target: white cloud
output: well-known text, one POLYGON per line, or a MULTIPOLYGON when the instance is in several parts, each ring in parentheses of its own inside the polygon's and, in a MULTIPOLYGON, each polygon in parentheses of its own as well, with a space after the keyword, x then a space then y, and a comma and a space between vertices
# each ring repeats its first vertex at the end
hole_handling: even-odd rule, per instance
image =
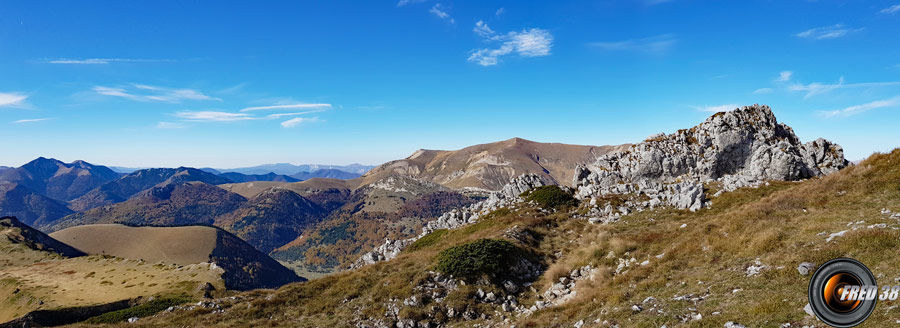
POLYGON ((173 114, 177 117, 190 121, 222 122, 227 122, 249 120, 257 119, 256 118, 244 113, 233 113, 217 111, 183 111, 173 114))
POLYGON ((188 127, 188 125, 182 123, 172 122, 167 122, 161 121, 160 123, 159 121, 156 127, 162 129, 179 129, 188 127))
POLYGON ((721 112, 730 111, 734 109, 739 107, 738 105, 734 104, 722 104, 724 105, 710 106, 708 105, 704 106, 691 106, 694 108, 701 111, 708 112, 721 112))
POLYGON ((295 116, 321 112, 325 110, 312 110, 310 111, 299 112, 283 113, 271 114, 266 116, 267 119, 276 119, 287 116, 295 116))
POLYGON ((473 27, 473 31, 478 35, 486 39, 492 39, 496 37, 495 32, 485 23, 481 20, 480 20, 475 23, 477 24, 476 25, 474 29, 473 27))
POLYGON ((297 126, 304 123, 315 122, 319 122, 318 117, 306 118, 301 117, 297 117, 283 122, 281 124, 282 127, 289 128, 297 126))
POLYGON ((398 7, 400 7, 404 6, 408 4, 420 3, 428 1, 429 0, 400 0, 397 4, 398 7))
POLYGON ((836 24, 836 25, 814 28, 796 34, 794 35, 798 37, 818 40, 831 39, 842 37, 848 34, 853 32, 857 32, 863 30, 862 28, 855 29, 851 29, 841 24, 836 24))
POLYGON ((499 16, 503 14, 505 12, 505 8, 503 7, 499 8, 495 13, 495 16, 499 16))
POLYGON ((221 99, 208 96, 198 91, 190 89, 182 89, 168 88, 138 84, 133 84, 128 87, 114 87, 96 86, 91 89, 98 94, 106 96, 119 97, 135 101, 150 102, 168 102, 177 103, 186 100, 212 100, 221 101, 221 99))
POLYGON ((265 106, 249 107, 239 110, 242 112, 254 111, 259 110, 275 110, 286 109, 309 108, 331 108, 332 106, 331 104, 323 103, 316 103, 312 104, 291 104, 279 105, 265 106))
POLYGON ((777 80, 775 81, 788 81, 791 79, 793 72, 791 71, 783 71, 779 73, 779 77, 775 79, 777 80))
POLYGON ((97 58, 75 59, 70 59, 63 58, 59 59, 48 60, 47 63, 54 64, 108 64, 118 62, 171 62, 174 60, 160 59, 140 59, 118 58, 97 58))
POLYGON ((768 94, 774 92, 774 89, 770 88, 761 88, 754 91, 753 94, 768 94))
POLYGON ((448 14, 446 10, 440 3, 437 3, 428 11, 441 19, 449 21, 451 23, 455 23, 455 20, 448 14))
POLYGON ((49 120, 53 118, 36 118, 34 119, 23 119, 12 122, 18 124, 22 123, 26 123, 39 122, 49 120))
POLYGON ((588 46, 607 51, 630 51, 661 55, 667 52, 679 41, 671 34, 663 34, 661 35, 644 38, 610 42, 594 42, 588 43, 588 46))
POLYGON ((479 20, 473 30, 478 35, 487 41, 494 42, 501 42, 499 48, 484 48, 471 51, 468 61, 476 63, 483 66, 489 66, 499 64, 499 57, 515 53, 516 54, 523 57, 537 57, 550 55, 550 51, 552 46, 553 37, 548 31, 538 28, 524 29, 520 32, 509 32, 505 34, 497 34, 485 23, 479 20))
POLYGON ((29 97, 23 94, 13 92, 11 93, 0 93, 0 107, 15 107, 25 105, 25 100, 29 97))
POLYGON ((900 86, 900 82, 877 82, 861 83, 845 84, 842 76, 837 84, 810 83, 805 85, 800 83, 795 83, 787 87, 789 91, 798 92, 804 92, 808 93, 803 98, 808 98, 815 95, 827 93, 838 89, 859 88, 890 87, 888 86, 900 86))
POLYGON ((875 101, 859 105, 851 106, 840 110, 824 111, 820 112, 827 118, 829 118, 837 116, 844 117, 855 115, 869 110, 881 108, 894 107, 900 107, 900 96, 896 96, 889 99, 875 101))
POLYGON ((897 12, 900 11, 900 4, 896 4, 898 5, 894 5, 883 9, 878 13, 885 14, 892 14, 897 12))

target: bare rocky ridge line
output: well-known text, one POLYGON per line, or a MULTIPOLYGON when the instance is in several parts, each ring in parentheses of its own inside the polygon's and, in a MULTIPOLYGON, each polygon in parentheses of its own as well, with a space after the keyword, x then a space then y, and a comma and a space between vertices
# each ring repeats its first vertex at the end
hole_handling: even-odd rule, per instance
MULTIPOLYGON (((608 153, 597 158, 594 163, 576 166, 573 181, 576 197, 591 204, 587 217, 592 223, 610 223, 631 212, 659 206, 668 206, 695 211, 710 204, 704 189, 704 184, 717 183, 722 189, 714 196, 743 187, 757 186, 768 181, 796 181, 833 173, 849 165, 840 146, 822 138, 803 144, 790 127, 777 121, 769 106, 753 105, 714 114, 697 126, 670 134, 659 133, 622 151, 608 153), (615 208, 601 198, 608 195, 616 195, 628 198, 624 205, 615 208)), ((439 229, 452 229, 477 222, 480 216, 502 207, 512 206, 523 200, 518 196, 527 190, 544 185, 546 180, 535 174, 523 174, 514 178, 499 191, 490 194, 488 199, 462 208, 449 211, 432 221, 427 222, 418 236, 400 240, 386 239, 384 244, 363 255, 352 265, 350 269, 394 258, 406 247, 425 235, 439 229)))

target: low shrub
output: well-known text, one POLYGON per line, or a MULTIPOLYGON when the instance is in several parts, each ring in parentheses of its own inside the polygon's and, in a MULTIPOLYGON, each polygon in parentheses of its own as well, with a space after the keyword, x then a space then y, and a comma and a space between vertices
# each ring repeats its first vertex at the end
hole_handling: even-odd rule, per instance
POLYGON ((485 276, 496 278, 502 273, 507 271, 510 266, 514 264, 516 259, 522 251, 509 241, 496 239, 480 239, 471 242, 451 247, 441 252, 437 258, 436 270, 455 277, 473 281, 485 276))
POLYGON ((555 185, 548 185, 535 188, 525 192, 521 195, 525 200, 534 202, 544 209, 560 209, 566 207, 578 205, 578 201, 568 192, 555 185))

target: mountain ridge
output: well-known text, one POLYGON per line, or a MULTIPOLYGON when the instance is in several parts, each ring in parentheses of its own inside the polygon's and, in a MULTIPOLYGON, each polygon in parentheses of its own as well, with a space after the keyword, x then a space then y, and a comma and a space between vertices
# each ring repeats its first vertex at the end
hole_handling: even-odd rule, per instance
POLYGON ((181 167, 179 168, 165 168, 140 170, 104 184, 94 189, 69 203, 70 208, 79 212, 105 205, 121 202, 142 191, 157 185, 164 185, 179 182, 199 181, 214 185, 233 182, 226 178, 194 168, 181 167))
POLYGON ((56 231, 75 226, 87 224, 118 223, 137 225, 172 225, 177 226, 195 224, 212 225, 218 216, 235 210, 248 200, 243 197, 204 182, 191 182, 171 183, 146 189, 121 202, 102 206, 69 215, 49 224, 38 226, 45 231, 56 231))
POLYGON ((91 164, 81 160, 66 163, 52 158, 39 157, 19 167, 7 169, 0 172, 0 181, 7 181, 21 184, 49 197, 62 201, 68 201, 78 197, 91 190, 105 183, 119 178, 119 174, 104 166, 91 164))
POLYGON ((403 175, 417 178, 436 183, 453 189, 472 188, 487 190, 498 190, 512 178, 525 173, 536 173, 548 184, 568 185, 571 180, 571 173, 576 164, 589 162, 601 155, 623 149, 628 145, 612 146, 593 146, 556 143, 541 143, 519 138, 513 138, 507 140, 470 146, 457 150, 431 150, 421 149, 404 159, 391 161, 374 168, 361 177, 361 185, 366 185, 393 175, 403 175))

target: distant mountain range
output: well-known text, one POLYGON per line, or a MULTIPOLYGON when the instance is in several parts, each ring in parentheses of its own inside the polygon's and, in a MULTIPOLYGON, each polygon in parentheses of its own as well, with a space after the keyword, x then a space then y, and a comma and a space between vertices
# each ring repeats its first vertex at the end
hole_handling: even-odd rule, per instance
POLYGON ((20 167, 0 170, 0 215, 17 215, 25 223, 47 232, 85 225, 118 223, 142 226, 214 225, 238 236, 257 249, 297 268, 327 273, 342 268, 387 238, 400 239, 415 235, 425 222, 447 211, 473 202, 491 190, 497 190, 511 178, 524 173, 538 174, 546 183, 568 184, 575 166, 593 161, 598 156, 619 150, 622 146, 587 146, 541 143, 516 138, 503 141, 473 146, 454 151, 420 150, 405 159, 389 162, 374 168, 362 165, 337 166, 276 164, 229 170, 209 168, 145 168, 121 174, 109 168, 80 161, 66 163, 53 159, 39 158, 20 167))
MULTIPOLYGON (((279 163, 275 164, 264 164, 250 167, 232 168, 198 168, 214 174, 218 174, 232 172, 250 175, 264 175, 270 173, 274 173, 280 175, 296 175, 300 173, 309 173, 321 170, 336 170, 355 174, 358 176, 364 174, 376 166, 372 165, 364 165, 360 164, 340 165, 304 164, 297 165, 286 163, 279 163)), ((136 168, 113 166, 108 167, 118 173, 131 173, 148 167, 136 168)), ((327 177, 325 176, 314 176, 317 177, 327 177)))
POLYGON ((137 171, 102 185, 75 199, 70 202, 70 208, 76 211, 83 211, 100 206, 121 202, 142 191, 155 186, 163 186, 175 183, 197 181, 215 185, 233 182, 229 179, 196 169, 183 167, 174 169, 169 168, 147 169, 137 171))
POLYGON ((302 172, 314 172, 320 170, 337 170, 362 175, 376 166, 370 165, 354 164, 346 165, 331 165, 309 164, 294 165, 287 163, 279 163, 275 164, 267 164, 249 167, 225 169, 215 169, 224 172, 236 172, 246 174, 265 174, 271 172, 278 174, 289 175, 293 175, 302 172))
POLYGON ((72 200, 105 183, 119 178, 119 174, 104 166, 95 165, 82 161, 77 161, 70 163, 64 163, 58 160, 41 157, 16 168, 7 169, 0 172, 0 181, 4 181, 16 183, 54 199, 65 201, 72 200))

